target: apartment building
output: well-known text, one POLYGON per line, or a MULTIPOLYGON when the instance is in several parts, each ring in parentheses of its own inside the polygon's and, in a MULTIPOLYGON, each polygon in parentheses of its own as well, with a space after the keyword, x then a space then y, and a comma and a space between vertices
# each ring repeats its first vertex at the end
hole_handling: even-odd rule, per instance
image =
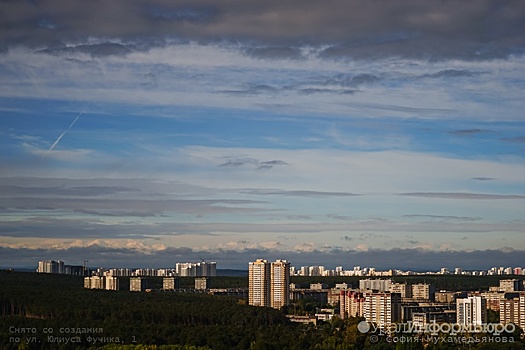
POLYGON ((390 285, 392 284, 392 280, 390 279, 363 279, 359 281, 359 289, 363 291, 368 290, 373 290, 381 292, 388 292, 390 289, 390 285))
POLYGON ((173 290, 180 287, 180 281, 178 278, 172 277, 164 277, 163 280, 163 290, 173 290))
POLYGON ((469 296, 469 297, 456 300, 456 307, 457 323, 465 325, 479 325, 483 324, 487 322, 487 310, 486 299, 480 296, 469 296))
POLYGON ((401 295, 396 293, 384 292, 364 292, 365 303, 364 304, 364 316, 366 321, 370 323, 375 323, 378 327, 383 328, 391 324, 401 321, 401 295))
POLYGON ((249 262, 249 305, 258 306, 270 306, 270 265, 267 260, 263 259, 258 259, 254 262, 249 262))
POLYGON ((500 323, 505 324, 512 323, 521 328, 522 330, 525 329, 525 293, 522 292, 516 297, 508 299, 504 299, 500 300, 500 323))
POLYGON ((392 283, 389 287, 389 291, 392 293, 396 293, 400 294, 402 298, 411 298, 412 296, 412 289, 410 284, 406 283, 392 283))
POLYGON ((419 300, 423 300, 434 301, 435 295, 435 290, 434 286, 426 283, 420 283, 416 284, 413 284, 411 288, 412 296, 413 299, 419 300))
POLYGON ((271 264, 270 269, 270 303, 272 308, 279 309, 284 306, 289 304, 290 286, 290 263, 285 260, 277 260, 271 264))
POLYGON ((352 317, 364 317, 364 312, 365 302, 366 300, 362 292, 358 290, 340 290, 340 299, 339 303, 340 307, 340 314, 341 318, 352 317))
POLYGON ((289 303, 290 297, 290 263, 285 260, 277 260, 271 263, 264 259, 258 259, 254 262, 249 262, 249 305, 258 306, 267 306, 279 309, 289 303))

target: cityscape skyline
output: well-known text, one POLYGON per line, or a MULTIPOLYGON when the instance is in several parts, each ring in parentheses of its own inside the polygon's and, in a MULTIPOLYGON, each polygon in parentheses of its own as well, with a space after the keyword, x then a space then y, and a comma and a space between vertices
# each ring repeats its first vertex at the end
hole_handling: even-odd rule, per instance
MULTIPOLYGON (((275 266, 281 272, 285 264, 290 276, 344 276, 367 277, 387 277, 430 274, 441 275, 492 276, 511 275, 525 275, 525 268, 520 266, 499 267, 495 266, 487 270, 465 270, 459 266, 452 269, 443 266, 437 271, 419 271, 403 270, 392 268, 382 270, 371 267, 354 266, 350 270, 342 266, 337 266, 333 269, 318 265, 310 265, 296 266, 283 259, 277 259, 274 264, 265 259, 258 258, 253 262, 248 262, 248 270, 242 269, 237 271, 246 271, 250 277, 255 267, 258 273, 266 274, 271 278, 275 266)), ((217 276, 217 262, 178 262, 172 267, 140 268, 134 267, 100 266, 95 268, 84 265, 69 265, 60 260, 40 260, 36 272, 41 273, 51 273, 81 275, 93 273, 99 276, 106 274, 112 276, 167 276, 190 277, 212 277, 217 276)), ((383 289, 381 288, 367 288, 371 289, 383 289)))
POLYGON ((525 129, 523 87, 525 83, 525 4, 518 2, 453 2, 400 0, 390 4, 335 0, 327 4, 266 1, 248 5, 242 2, 139 0, 131 2, 78 4, 74 2, 8 2, 1 5, 2 13, 14 15, 0 18, 0 208, 0 265, 8 267, 30 266, 49 255, 64 261, 89 260, 105 266, 165 266, 176 260, 219 261, 226 268, 238 268, 262 255, 273 261, 283 256, 297 264, 368 266, 417 270, 438 269, 451 262, 465 269, 489 269, 491 265, 522 266, 525 249, 525 129))

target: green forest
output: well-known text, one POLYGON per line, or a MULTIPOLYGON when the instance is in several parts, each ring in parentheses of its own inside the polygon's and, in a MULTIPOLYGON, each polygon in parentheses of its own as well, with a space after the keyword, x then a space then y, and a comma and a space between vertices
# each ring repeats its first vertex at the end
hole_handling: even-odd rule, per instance
MULTIPOLYGON (((454 344, 444 343, 423 345, 421 341, 413 342, 396 342, 384 336, 377 336, 372 332, 362 333, 358 330, 359 318, 332 321, 315 326, 291 323, 280 310, 248 306, 245 300, 199 293, 178 293, 153 291, 149 293, 84 289, 82 277, 65 275, 26 273, 7 271, 0 271, 0 345, 2 349, 221 349, 456 349, 524 349, 525 345, 517 333, 503 335, 513 340, 504 344, 470 343, 454 344)), ((213 279, 214 287, 245 287, 247 279, 243 277, 217 277, 213 279)), ((459 286, 460 281, 450 280, 442 286, 459 286)), ((183 279, 182 286, 190 287, 194 279, 183 279)), ((303 278, 295 283, 308 284, 310 280, 303 278)), ((480 283, 495 283, 478 278, 480 283)), ((437 288, 443 288, 436 282, 437 288)))

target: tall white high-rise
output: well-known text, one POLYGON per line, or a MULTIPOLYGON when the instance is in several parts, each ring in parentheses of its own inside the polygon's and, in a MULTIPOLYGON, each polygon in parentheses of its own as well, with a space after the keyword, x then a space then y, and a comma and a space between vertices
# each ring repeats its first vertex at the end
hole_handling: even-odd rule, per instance
POLYGON ((278 309, 289 304, 290 289, 290 263, 285 260, 277 260, 271 263, 263 259, 258 259, 254 262, 249 262, 249 305, 258 306, 266 306, 278 309))
POLYGON ((465 325, 480 325, 486 323, 487 319, 487 312, 486 299, 480 296, 472 296, 456 300, 457 306, 456 304, 457 323, 465 325))
POLYGON ((249 262, 249 305, 258 306, 270 306, 270 265, 267 260, 262 259, 258 259, 254 262, 249 262))
POLYGON ((289 289, 290 283, 290 263, 285 260, 277 260, 271 263, 270 274, 270 294, 271 292, 270 300, 272 308, 279 309, 289 303, 290 293, 289 289))
POLYGON ((37 272, 40 273, 55 273, 64 274, 65 272, 65 266, 63 261, 45 260, 43 261, 39 261, 38 266, 37 272))

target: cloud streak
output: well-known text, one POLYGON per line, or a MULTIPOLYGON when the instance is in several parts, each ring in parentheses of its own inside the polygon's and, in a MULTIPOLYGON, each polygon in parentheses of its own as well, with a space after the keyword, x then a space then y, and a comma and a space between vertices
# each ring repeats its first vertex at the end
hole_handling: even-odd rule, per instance
POLYGON ((514 195, 492 194, 468 193, 444 193, 422 192, 416 192, 414 193, 402 193, 398 195, 402 196, 432 198, 450 199, 471 200, 525 200, 525 195, 514 195))
MULTIPOLYGON (((72 129, 72 128, 80 117, 84 112, 85 111, 81 111, 75 118, 68 128, 62 132, 51 146, 49 147, 48 152, 52 151, 58 144, 68 131, 72 129)), ((86 109, 91 103, 90 101, 87 106, 86 109)))

